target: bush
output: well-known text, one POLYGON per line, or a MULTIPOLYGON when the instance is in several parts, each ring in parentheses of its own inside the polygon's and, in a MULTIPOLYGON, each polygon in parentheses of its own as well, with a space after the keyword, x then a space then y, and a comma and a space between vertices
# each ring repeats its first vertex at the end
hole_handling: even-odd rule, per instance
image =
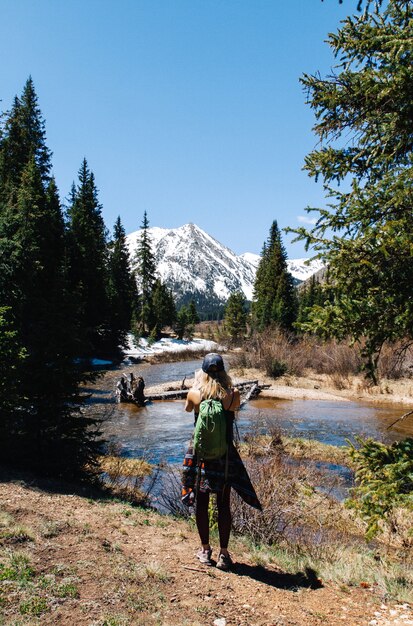
POLYGON ((273 378, 277 378, 282 376, 287 372, 288 368, 286 363, 282 362, 277 359, 271 359, 266 368, 266 374, 273 378))
POLYGON ((411 437, 389 445, 370 439, 364 440, 357 438, 358 448, 350 443, 350 455, 355 466, 356 487, 352 491, 352 496, 347 502, 347 506, 354 509, 367 523, 366 536, 369 540, 387 527, 392 532, 398 532, 397 513, 398 508, 404 508, 413 512, 413 439, 411 437))

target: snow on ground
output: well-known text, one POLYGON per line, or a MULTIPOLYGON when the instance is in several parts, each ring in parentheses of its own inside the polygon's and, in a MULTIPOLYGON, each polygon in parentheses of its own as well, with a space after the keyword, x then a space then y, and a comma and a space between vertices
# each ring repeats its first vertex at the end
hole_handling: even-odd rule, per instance
POLYGON ((209 340, 201 339, 183 340, 168 338, 163 338, 151 344, 146 338, 140 338, 138 346, 132 335, 128 335, 128 348, 124 351, 125 359, 132 357, 137 358, 141 358, 146 355, 156 354, 162 352, 174 352, 178 353, 186 350, 203 351, 212 351, 223 350, 216 342, 209 340))

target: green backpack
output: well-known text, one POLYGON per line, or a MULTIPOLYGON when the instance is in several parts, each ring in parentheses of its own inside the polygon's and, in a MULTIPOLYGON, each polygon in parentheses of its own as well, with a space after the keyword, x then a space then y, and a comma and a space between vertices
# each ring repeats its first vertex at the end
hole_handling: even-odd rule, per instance
POLYGON ((200 459, 207 460, 214 460, 223 457, 226 453, 228 448, 227 431, 227 418, 221 401, 213 399, 207 399, 200 402, 199 412, 194 431, 194 448, 200 459))

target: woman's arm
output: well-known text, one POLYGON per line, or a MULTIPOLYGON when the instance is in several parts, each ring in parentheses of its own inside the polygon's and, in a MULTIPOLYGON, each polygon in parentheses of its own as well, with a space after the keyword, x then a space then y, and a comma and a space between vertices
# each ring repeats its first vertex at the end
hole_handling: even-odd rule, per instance
POLYGON ((240 394, 238 389, 232 389, 223 400, 223 405, 225 410, 236 411, 238 411, 240 407, 240 394))
POLYGON ((197 412, 199 411, 199 406, 201 399, 199 390, 191 389, 188 392, 185 405, 185 411, 190 412, 194 411, 197 412))

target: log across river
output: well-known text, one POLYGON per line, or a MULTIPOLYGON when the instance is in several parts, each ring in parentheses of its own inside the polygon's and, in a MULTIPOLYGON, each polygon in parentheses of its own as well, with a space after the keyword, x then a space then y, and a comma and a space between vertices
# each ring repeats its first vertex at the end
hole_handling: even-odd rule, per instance
MULTIPOLYGON (((150 392, 145 395, 146 400, 149 401, 185 399, 188 392, 187 388, 183 389, 171 390, 157 393, 152 393, 150 392)), ((250 381, 237 382, 236 387, 242 392, 244 402, 250 399, 253 395, 257 395, 261 389, 269 385, 259 385, 259 380, 252 380, 250 381)))

